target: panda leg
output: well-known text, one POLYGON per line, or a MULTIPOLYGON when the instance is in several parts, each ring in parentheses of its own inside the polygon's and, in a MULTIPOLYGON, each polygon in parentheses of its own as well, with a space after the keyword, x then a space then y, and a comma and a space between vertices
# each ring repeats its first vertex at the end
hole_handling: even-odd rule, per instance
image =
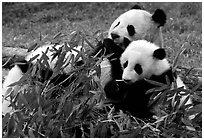
POLYGON ((14 90, 18 90, 20 88, 17 86, 11 87, 12 90, 8 90, 11 88, 8 86, 20 80, 23 75, 23 73, 21 69, 18 65, 15 65, 9 72, 3 83, 2 96, 3 94, 2 105, 2 113, 4 116, 7 112, 8 113, 12 111, 12 109, 13 108, 9 107, 10 103, 10 98, 8 97, 7 99, 8 94, 9 96, 10 91, 14 90))

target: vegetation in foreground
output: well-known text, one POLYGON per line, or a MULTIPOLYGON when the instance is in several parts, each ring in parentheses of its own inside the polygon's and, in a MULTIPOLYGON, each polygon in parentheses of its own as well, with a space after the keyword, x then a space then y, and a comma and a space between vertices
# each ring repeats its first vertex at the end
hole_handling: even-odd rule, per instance
MULTIPOLYGON (((202 95, 201 83, 198 78, 200 75, 199 70, 189 66, 199 68, 201 65, 201 36, 199 26, 199 14, 196 4, 190 5, 183 3, 179 6, 184 8, 179 11, 182 18, 175 18, 167 26, 164 30, 164 45, 166 45, 172 61, 182 75, 190 89, 185 90, 181 88, 170 88, 172 85, 164 85, 160 88, 152 92, 160 93, 157 99, 159 104, 156 111, 158 116, 157 120, 141 120, 130 115, 116 110, 110 104, 104 104, 106 101, 103 90, 96 76, 100 76, 100 68, 99 64, 102 59, 87 59, 85 51, 80 54, 85 62, 85 64, 79 67, 75 67, 74 60, 70 62, 76 69, 70 72, 70 75, 78 75, 76 80, 64 90, 59 86, 55 87, 49 84, 49 80, 43 83, 36 81, 30 82, 31 77, 34 72, 31 71, 16 84, 21 85, 22 89, 13 97, 12 105, 16 110, 14 113, 5 115, 2 119, 2 125, 3 137, 99 137, 178 137, 202 137, 202 95), (185 106, 185 100, 179 107, 181 91, 192 96, 193 100, 193 107, 189 110, 186 109, 190 106, 185 106), (189 120, 189 115, 194 115, 195 119, 189 120), (193 22, 193 25, 187 24, 186 21, 193 22), (180 62, 186 62, 180 68, 180 62), (58 96, 53 98, 53 92, 58 96), (192 62, 197 61, 194 65, 190 65, 192 62), (174 97, 169 100, 166 97, 174 97), (93 70, 95 73, 90 74, 93 70), (182 49, 179 48, 183 45, 182 49)), ((70 35, 70 33, 64 34, 63 30, 48 39, 53 43, 68 43, 72 49, 75 45, 81 45, 89 49, 95 46, 97 40, 101 40, 103 35, 95 34, 91 35, 86 32, 79 30, 70 35), (66 39, 68 35, 70 39, 66 39)), ((6 28, 3 32, 4 43, 13 45, 14 41, 4 39, 9 36, 6 28)), ((35 43, 40 44, 46 40, 40 32, 40 38, 35 38, 35 43)), ((34 67, 43 66, 43 61, 47 60, 43 57, 34 67)), ((15 25, 8 25, 13 22, 7 22, 2 25, 8 27, 13 27, 10 29, 16 29, 15 25)), ((167 13, 174 15, 169 5, 166 5, 167 13)), ((62 67, 63 66, 59 65, 56 68, 56 75, 62 67)), ((155 8, 149 3, 145 3, 143 6, 155 8)), ((52 21, 46 21, 47 25, 52 25, 52 21)), ((30 44, 25 46, 34 48, 28 40, 30 44)), ((21 28, 14 31, 22 32, 21 28)), ((114 4, 121 8, 125 8, 118 6, 121 4, 114 4)), ((36 13, 31 10, 31 14, 36 13)), ((87 21, 91 18, 87 16, 87 21)), ((23 37, 21 41, 26 41, 23 37)), ((62 64, 62 60, 58 63, 62 64)), ((48 18, 48 14, 45 18, 48 18)))

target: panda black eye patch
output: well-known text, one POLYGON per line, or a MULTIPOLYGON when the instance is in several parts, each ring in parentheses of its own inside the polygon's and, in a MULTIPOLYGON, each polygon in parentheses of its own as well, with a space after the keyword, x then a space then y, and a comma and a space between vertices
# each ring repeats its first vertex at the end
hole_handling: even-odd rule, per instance
POLYGON ((123 65, 124 68, 126 68, 128 64, 128 61, 126 61, 123 65))
POLYGON ((119 21, 114 27, 113 29, 117 27, 120 23, 119 21))
POLYGON ((137 74, 141 75, 143 71, 141 65, 140 64, 136 64, 134 69, 137 74))
POLYGON ((135 30, 134 26, 132 25, 128 25, 127 28, 127 30, 130 36, 132 36, 136 33, 135 30))

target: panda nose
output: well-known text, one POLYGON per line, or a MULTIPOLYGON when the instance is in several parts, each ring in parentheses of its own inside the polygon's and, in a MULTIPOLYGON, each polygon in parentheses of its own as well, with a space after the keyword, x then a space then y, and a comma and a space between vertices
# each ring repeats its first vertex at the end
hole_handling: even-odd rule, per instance
POLYGON ((132 81, 128 79, 123 79, 125 83, 130 83, 132 81))
POLYGON ((111 33, 111 36, 113 40, 120 37, 120 36, 114 33, 111 33))

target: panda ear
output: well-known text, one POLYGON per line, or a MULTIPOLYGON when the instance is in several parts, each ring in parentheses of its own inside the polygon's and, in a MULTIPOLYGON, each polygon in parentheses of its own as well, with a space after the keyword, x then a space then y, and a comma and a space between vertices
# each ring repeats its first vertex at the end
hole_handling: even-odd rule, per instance
POLYGON ((166 15, 163 10, 159 9, 157 9, 152 16, 152 20, 156 23, 160 24, 159 25, 158 27, 163 26, 164 26, 164 25, 166 22, 166 15))
POLYGON ((135 5, 130 9, 144 9, 142 8, 138 5, 137 4, 135 5))
POLYGON ((162 48, 160 48, 156 50, 153 52, 153 57, 160 60, 164 59, 166 57, 166 53, 164 49, 162 48))
POLYGON ((32 63, 27 62, 29 61, 23 60, 21 61, 15 62, 16 65, 20 68, 23 73, 26 73, 27 72, 30 65, 32 65, 32 63))

